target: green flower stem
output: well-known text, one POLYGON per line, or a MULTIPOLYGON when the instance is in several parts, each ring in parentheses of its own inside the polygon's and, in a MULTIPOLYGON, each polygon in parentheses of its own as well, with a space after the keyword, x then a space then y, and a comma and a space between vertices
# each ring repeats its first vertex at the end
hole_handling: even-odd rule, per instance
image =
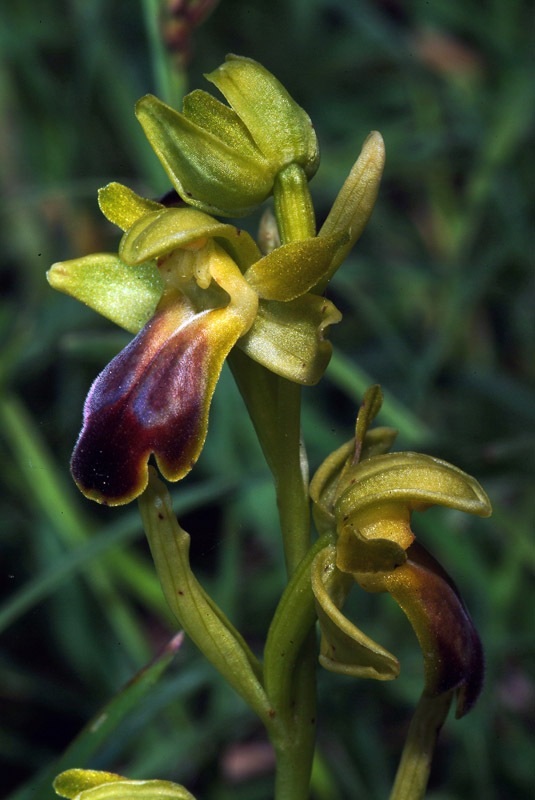
MULTIPOLYGON (((301 441, 300 424, 301 387, 278 376, 277 381, 277 408, 276 417, 278 436, 278 456, 274 473, 282 534, 288 571, 290 577, 309 548, 310 538, 310 506, 308 494, 308 468, 301 441)), ((282 244, 315 237, 315 217, 306 175, 302 167, 292 162, 277 175, 274 186, 274 201, 276 217, 282 244)))
POLYGON ((295 671, 295 701, 293 725, 287 731, 284 737, 273 737, 272 742, 276 756, 275 800, 308 800, 310 792, 310 779, 314 754, 315 742, 316 707, 316 641, 315 630, 310 630, 301 652, 299 663, 295 671))
POLYGON ((276 414, 278 422, 278 458, 274 475, 282 536, 288 574, 290 578, 309 549, 310 543, 310 505, 308 493, 308 467, 300 430, 301 387, 283 378, 277 376, 277 405, 276 414))
POLYGON ((274 196, 275 214, 277 221, 282 244, 314 237, 316 235, 315 216, 308 186, 308 181, 304 171, 298 164, 292 163, 279 172, 275 180, 273 192, 274 196))
POLYGON ((439 732, 447 716, 454 692, 447 692, 434 697, 422 696, 411 721, 397 773, 389 800, 421 800, 424 796, 427 784, 433 756, 439 732))
MULTIPOLYGON (((316 694, 315 672, 316 658, 313 601, 310 585, 310 562, 308 555, 310 540, 310 506, 308 494, 308 466, 301 440, 300 421, 301 387, 277 376, 276 389, 275 425, 271 433, 277 436, 276 457, 270 465, 274 474, 282 535, 290 583, 273 621, 265 652, 264 679, 268 695, 276 713, 282 715, 282 733, 270 734, 277 761, 275 800, 304 800, 308 799, 315 740, 316 694)), ((274 187, 275 212, 282 244, 315 237, 315 219, 306 176, 302 168, 292 163, 278 174, 274 187)))

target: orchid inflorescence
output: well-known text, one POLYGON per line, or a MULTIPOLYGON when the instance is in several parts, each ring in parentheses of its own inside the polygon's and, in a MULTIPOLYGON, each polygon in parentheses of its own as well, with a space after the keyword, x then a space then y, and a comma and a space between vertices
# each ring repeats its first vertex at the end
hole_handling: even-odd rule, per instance
MULTIPOLYGON (((139 498, 142 517, 165 596, 184 630, 260 716, 279 755, 294 747, 301 777, 292 782, 287 764, 276 797, 305 798, 314 744, 296 708, 313 702, 301 696, 294 677, 306 661, 306 639, 317 619, 321 630, 320 665, 332 671, 359 678, 393 679, 400 673, 397 659, 354 626, 341 610, 353 585, 370 592, 389 592, 405 612, 422 646, 426 677, 423 698, 440 700, 439 728, 455 691, 458 717, 468 712, 476 700, 484 677, 481 642, 454 583, 411 532, 411 514, 436 504, 482 516, 490 514, 490 502, 476 480, 442 460, 413 452, 390 453, 397 431, 370 427, 382 404, 380 387, 370 387, 358 414, 354 438, 326 458, 309 485, 319 539, 310 547, 308 535, 286 551, 300 556, 287 561, 291 578, 270 628, 263 666, 197 581, 188 562, 189 538, 174 519, 166 490, 148 463, 152 454, 162 476, 171 482, 183 478, 196 463, 205 441, 211 400, 224 362, 233 350, 233 368, 276 482, 285 546, 308 521, 307 478, 299 451, 293 477, 304 492, 300 523, 286 526, 282 520, 293 516, 282 477, 294 461, 284 448, 299 447, 298 438, 288 439, 284 420, 269 407, 285 385, 313 385, 323 376, 332 352, 326 333, 342 316, 323 291, 363 231, 374 206, 385 160, 382 136, 372 131, 318 235, 308 185, 319 165, 319 150, 311 121, 272 74, 251 59, 233 56, 207 77, 224 95, 229 106, 198 89, 185 97, 181 114, 149 94, 138 102, 135 113, 174 187, 176 202, 149 200, 114 182, 99 191, 99 205, 105 217, 124 231, 117 254, 101 253, 55 264, 47 275, 51 285, 79 299, 136 336, 96 378, 85 402, 83 426, 70 464, 76 484, 88 498, 113 506, 139 498), (250 213, 273 194, 275 212, 263 215, 258 245, 246 231, 212 216, 234 218, 250 213)), ((66 797, 192 797, 184 788, 164 781, 132 782, 111 773, 74 769, 58 777, 56 791, 66 797)), ((420 791, 425 788, 426 772, 421 766, 420 791)), ((405 763, 399 781, 409 780, 405 763)))

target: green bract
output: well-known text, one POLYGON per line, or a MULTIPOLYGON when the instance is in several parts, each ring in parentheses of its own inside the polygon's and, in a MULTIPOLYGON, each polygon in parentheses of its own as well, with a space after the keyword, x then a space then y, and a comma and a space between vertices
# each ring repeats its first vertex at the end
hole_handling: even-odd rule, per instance
POLYGON ((188 204, 219 215, 238 216, 247 214, 271 194, 276 176, 285 166, 297 164, 310 180, 319 165, 318 144, 310 119, 274 76, 252 59, 229 55, 224 64, 206 77, 222 92, 231 107, 225 105, 203 91, 195 90, 184 99, 182 114, 151 95, 147 95, 136 104, 136 115, 176 190, 188 204))

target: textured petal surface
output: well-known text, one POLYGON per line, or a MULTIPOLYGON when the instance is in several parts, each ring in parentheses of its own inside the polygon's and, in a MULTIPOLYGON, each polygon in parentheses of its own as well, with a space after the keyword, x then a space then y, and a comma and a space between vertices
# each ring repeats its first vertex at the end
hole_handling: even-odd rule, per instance
POLYGON ((405 612, 418 637, 423 652, 426 672, 426 693, 433 695, 459 688, 456 717, 461 717, 471 709, 480 693, 484 675, 484 659, 480 639, 455 585, 443 568, 419 543, 415 542, 407 551, 407 561, 391 572, 374 576, 367 575, 355 576, 362 587, 370 591, 388 591, 405 612))
POLYGON ((191 469, 199 455, 205 440, 210 402, 224 359, 243 330, 243 319, 229 307, 194 314, 185 298, 174 298, 102 372, 92 386, 84 407, 84 425, 73 454, 71 469, 76 482, 86 496, 104 504, 116 505, 128 502, 140 494, 147 484, 147 460, 153 452, 161 472, 168 480, 179 480, 191 469))
POLYGON ((133 266, 127 264, 116 255, 104 253, 91 255, 84 257, 54 264, 47 274, 47 278, 51 286, 77 299, 132 333, 138 333, 154 313, 162 293, 164 286, 159 272, 154 262, 139 263, 133 266))
POLYGON ((332 303, 324 298, 308 294, 287 303, 281 303, 274 301, 260 301, 256 318, 249 332, 239 340, 238 345, 246 354, 273 372, 295 382, 311 386, 320 379, 327 366, 331 356, 332 346, 324 337, 329 326, 340 321, 341 315, 332 303))
POLYGON ((249 213, 269 195, 272 189, 274 172, 258 151, 254 156, 235 149, 222 139, 200 126, 151 95, 147 95, 136 103, 136 115, 173 185, 186 202, 209 212, 225 216, 241 216, 249 213))
POLYGON ((318 279, 328 271, 337 251, 346 239, 346 235, 335 234, 327 237, 316 237, 283 245, 252 265, 246 272, 245 277, 248 282, 255 290, 259 297, 267 300, 290 301, 308 292, 318 279))
POLYGON ((164 208, 160 203, 139 196, 134 191, 119 183, 113 182, 98 190, 98 201, 100 209, 107 219, 125 231, 138 219, 149 212, 160 210, 164 208))

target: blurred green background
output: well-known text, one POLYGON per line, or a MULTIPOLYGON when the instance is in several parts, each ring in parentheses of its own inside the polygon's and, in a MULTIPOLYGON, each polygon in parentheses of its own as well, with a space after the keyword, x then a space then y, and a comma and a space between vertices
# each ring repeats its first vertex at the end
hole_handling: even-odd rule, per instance
MULTIPOLYGON (((350 435, 356 409, 368 382, 381 382, 388 399, 378 421, 400 428, 399 448, 418 449, 451 460, 481 480, 496 508, 490 521, 435 509, 414 521, 422 540, 455 578, 480 631, 487 655, 487 681, 478 707, 461 722, 450 717, 442 734, 428 794, 430 800, 495 800, 533 797, 534 623, 535 270, 528 208, 533 201, 533 136, 532 5, 525 0, 222 0, 189 37, 158 1, 108 3, 103 0, 8 0, 0 9, 0 162, 2 241, 0 431, 2 582, 0 674, 0 782, 11 798, 52 799, 46 773, 81 727, 171 638, 175 629, 157 583, 134 506, 104 510, 81 497, 70 480, 67 462, 79 428, 83 399, 94 376, 128 339, 119 329, 46 285, 45 271, 53 262, 117 246, 119 236, 97 211, 96 190, 115 179, 152 198, 171 188, 132 111, 137 98, 151 91, 170 101, 187 88, 210 88, 202 77, 232 51, 256 58, 272 71, 312 117, 322 149, 322 164, 310 187, 320 224, 370 130, 383 132, 388 160, 378 202, 367 231, 327 291, 345 318, 331 333, 336 355, 318 389, 305 390, 303 425, 312 469, 350 435), (169 64, 180 62, 185 68, 170 79, 169 64)), ((152 689, 126 692, 83 740, 85 764, 138 777, 161 777, 183 782, 203 800, 267 800, 271 795, 271 756, 254 718, 187 641, 152 689)), ((195 472, 172 490, 182 524, 192 535, 192 560, 203 583, 259 651, 284 581, 274 497, 267 470, 230 374, 225 372, 215 394, 207 444, 195 472)), ((380 800, 388 794, 410 715, 422 686, 421 654, 408 624, 389 598, 354 592, 349 611, 356 623, 400 658, 403 670, 398 681, 381 685, 320 673, 319 745, 312 792, 314 800, 380 800)), ((260 214, 241 223, 254 233, 260 214)))

